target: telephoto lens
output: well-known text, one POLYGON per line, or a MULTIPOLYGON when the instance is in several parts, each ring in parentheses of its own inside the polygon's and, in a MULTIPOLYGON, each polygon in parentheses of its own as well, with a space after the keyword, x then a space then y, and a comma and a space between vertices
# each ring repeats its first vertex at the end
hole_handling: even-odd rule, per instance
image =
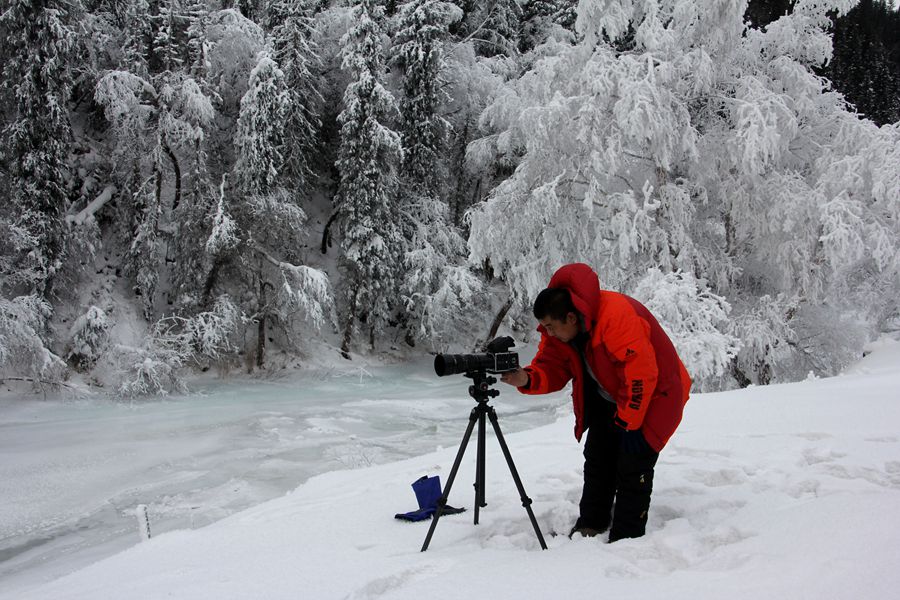
POLYGON ((435 357, 434 365, 437 376, 445 376, 457 374, 462 374, 475 371, 493 369, 495 363, 494 356, 490 354, 486 354, 446 355, 440 354, 435 357))

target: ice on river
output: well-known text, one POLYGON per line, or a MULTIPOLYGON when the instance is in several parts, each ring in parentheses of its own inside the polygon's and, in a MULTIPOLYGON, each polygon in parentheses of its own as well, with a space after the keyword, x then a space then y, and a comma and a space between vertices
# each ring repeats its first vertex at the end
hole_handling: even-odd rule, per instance
MULTIPOLYGON (((435 377, 429 358, 400 366, 364 366, 345 362, 276 380, 234 380, 205 383, 199 393, 137 402, 102 400, 29 400, 7 397, 0 401, 0 578, 6 586, 49 580, 139 542, 133 508, 142 503, 148 505, 153 533, 201 527, 233 513, 291 491, 312 476, 327 471, 380 464, 433 451, 440 446, 457 445, 473 402, 467 392, 469 381, 462 377, 435 377)), ((548 423, 567 410, 568 400, 562 394, 524 401, 510 388, 493 404, 504 413, 504 430, 512 432, 548 423)))

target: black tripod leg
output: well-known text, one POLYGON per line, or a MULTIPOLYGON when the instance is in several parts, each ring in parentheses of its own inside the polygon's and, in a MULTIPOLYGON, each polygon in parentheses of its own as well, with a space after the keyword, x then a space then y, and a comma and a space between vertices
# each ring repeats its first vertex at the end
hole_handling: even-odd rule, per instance
POLYGON ((486 506, 485 477, 485 442, 486 436, 485 409, 484 405, 480 405, 475 409, 479 412, 478 421, 478 431, 476 455, 476 480, 474 485, 475 489, 474 525, 479 525, 479 514, 480 508, 486 506))
POLYGON ((502 450, 519 493, 522 504, 525 508, 532 524, 541 546, 544 551, 547 547, 531 507, 532 501, 525 492, 524 487, 518 474, 509 450, 500 429, 496 413, 491 406, 488 413, 496 436, 500 444, 502 450))
POLYGON ((423 552, 427 550, 439 519, 447 502, 451 488, 456 476, 474 427, 478 417, 475 409, 473 409, 470 415, 470 420, 467 428, 460 445, 458 452, 441 497, 437 503, 437 508, 428 532, 421 550, 423 552))

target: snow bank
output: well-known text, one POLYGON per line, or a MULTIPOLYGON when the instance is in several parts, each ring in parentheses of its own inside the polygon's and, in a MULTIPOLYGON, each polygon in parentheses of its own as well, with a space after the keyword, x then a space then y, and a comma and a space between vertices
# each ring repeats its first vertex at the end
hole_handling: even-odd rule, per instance
MULTIPOLYGON (((51 583, 0 599, 125 599, 368 598, 551 598, 601 595, 608 598, 883 598, 896 597, 900 586, 900 513, 900 352, 897 344, 880 346, 859 368, 840 377, 692 397, 680 430, 660 458, 647 537, 610 544, 595 538, 570 540, 563 535, 575 520, 581 482, 580 448, 572 438, 570 417, 538 429, 506 437, 550 549, 541 551, 496 442, 489 433, 487 447, 487 503, 477 527, 472 522, 475 442, 470 446, 449 502, 470 508, 466 514, 442 517, 427 553, 419 553, 429 523, 408 524, 393 519, 393 513, 416 508, 410 483, 423 474, 440 474, 445 481, 457 449, 453 447, 402 462, 319 475, 287 495, 198 530, 168 533, 51 583)), ((468 414, 459 414, 460 437, 468 414)))

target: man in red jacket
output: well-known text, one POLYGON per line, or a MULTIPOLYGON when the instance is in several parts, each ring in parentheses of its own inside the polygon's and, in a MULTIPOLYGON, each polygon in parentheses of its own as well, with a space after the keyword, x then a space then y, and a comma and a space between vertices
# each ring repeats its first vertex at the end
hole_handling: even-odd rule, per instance
POLYGON ((501 380, 528 394, 544 394, 560 390, 572 379, 576 438, 579 442, 585 430, 589 431, 584 449, 584 484, 579 517, 570 535, 595 536, 609 529, 609 540, 638 537, 645 533, 655 465, 659 454, 679 424, 692 382, 672 343, 651 313, 640 302, 622 294, 600 289, 598 275, 586 264, 571 264, 560 268, 534 302, 534 314, 540 323, 541 338, 537 354, 529 366, 503 375, 501 380))

